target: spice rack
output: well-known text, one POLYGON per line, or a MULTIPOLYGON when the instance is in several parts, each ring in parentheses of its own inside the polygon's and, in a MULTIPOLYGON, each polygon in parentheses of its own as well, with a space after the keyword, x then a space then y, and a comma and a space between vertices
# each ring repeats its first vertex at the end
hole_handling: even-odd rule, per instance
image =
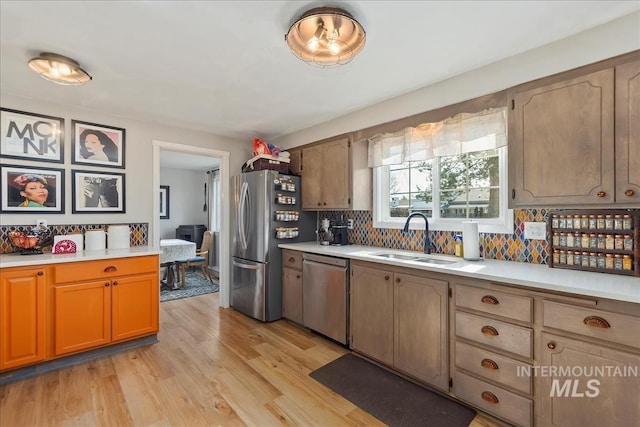
POLYGON ((551 268, 561 268, 635 276, 640 276, 640 210, 563 210, 552 212, 549 216, 547 228, 549 237, 550 257, 548 264, 551 268))

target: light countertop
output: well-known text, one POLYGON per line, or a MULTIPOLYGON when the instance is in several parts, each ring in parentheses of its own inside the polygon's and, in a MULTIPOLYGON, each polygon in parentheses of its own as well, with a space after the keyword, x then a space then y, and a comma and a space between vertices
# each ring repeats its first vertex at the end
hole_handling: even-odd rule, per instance
POLYGON ((458 261, 454 264, 442 265, 425 264, 417 261, 409 261, 384 258, 375 255, 385 253, 412 254, 420 255, 421 253, 386 248, 354 245, 342 246, 324 246, 314 242, 303 243, 279 244, 280 248, 317 254, 412 268, 504 283, 542 290, 603 298, 640 304, 640 278, 629 276, 554 268, 543 265, 508 261, 492 260, 469 261, 448 255, 435 255, 440 258, 458 261))
POLYGON ((110 249, 90 251, 83 251, 71 254, 59 254, 47 253, 36 255, 4 254, 0 255, 0 268, 27 266, 34 266, 46 264, 87 261, 92 260, 132 257, 151 255, 158 255, 162 253, 160 247, 140 246, 133 246, 133 247, 122 249, 110 249))

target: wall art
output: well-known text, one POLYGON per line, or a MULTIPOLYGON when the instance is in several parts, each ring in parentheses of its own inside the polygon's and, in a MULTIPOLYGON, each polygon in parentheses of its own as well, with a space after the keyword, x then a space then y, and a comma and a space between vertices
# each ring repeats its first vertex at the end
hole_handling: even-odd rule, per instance
POLYGON ((72 170, 72 213, 125 213, 125 173, 108 173, 89 171, 72 170))
POLYGON ((8 109, 0 107, 0 157, 59 163, 64 163, 64 119, 56 117, 8 109))
POLYGON ((170 219, 170 204, 169 206, 170 200, 169 196, 170 194, 170 187, 160 185, 160 219, 170 219))
POLYGON ((10 213, 64 213, 64 169, 58 169, 16 165, 1 165, 0 170, 0 182, 1 194, 0 211, 10 213))
POLYGON ((72 120, 72 142, 73 148, 72 163, 119 168, 125 168, 125 129, 92 123, 77 121, 79 120, 72 120))

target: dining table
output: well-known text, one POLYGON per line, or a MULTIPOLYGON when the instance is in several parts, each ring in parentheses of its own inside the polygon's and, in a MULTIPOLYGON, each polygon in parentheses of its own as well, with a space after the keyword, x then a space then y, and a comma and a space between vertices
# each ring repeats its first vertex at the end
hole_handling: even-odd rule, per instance
POLYGON ((187 260, 196 256, 196 244, 190 241, 179 239, 161 239, 160 242, 161 251, 160 260, 160 265, 167 268, 165 276, 161 282, 161 289, 174 290, 179 289, 179 285, 176 287, 178 274, 175 270, 176 262, 182 260, 187 260))

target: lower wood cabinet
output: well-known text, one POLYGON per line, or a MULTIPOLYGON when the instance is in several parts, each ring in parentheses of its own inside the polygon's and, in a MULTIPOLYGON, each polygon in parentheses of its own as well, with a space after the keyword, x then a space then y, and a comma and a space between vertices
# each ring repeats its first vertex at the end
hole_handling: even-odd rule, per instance
POLYGON ((157 333, 159 329, 159 261, 157 255, 50 264, 36 267, 2 268, 0 283, 0 371, 13 369, 110 344, 157 333))
POLYGON ((9 369, 42 361, 46 358, 46 283, 47 278, 46 267, 10 268, 2 270, 0 282, 0 370, 9 369))
POLYGON ((572 427, 599 426, 636 426, 640 417, 640 379, 637 375, 640 364, 640 355, 614 349, 607 346, 586 342, 549 333, 541 333, 541 339, 543 346, 540 356, 540 365, 548 368, 548 372, 571 369, 569 375, 542 375, 538 376, 540 393, 538 393, 536 403, 539 407, 537 425, 544 426, 572 427), (597 368, 603 372, 598 373, 597 368))
POLYGON ((282 269, 283 273, 282 282, 283 289, 282 290, 283 299, 282 304, 283 317, 299 324, 303 324, 303 284, 302 271, 303 253, 297 251, 283 250, 282 255, 282 269))
POLYGON ((351 348, 376 360, 388 365, 429 385, 448 391, 449 372, 448 351, 448 282, 426 276, 407 274, 400 270, 392 268, 374 268, 354 262, 351 268, 351 348))

